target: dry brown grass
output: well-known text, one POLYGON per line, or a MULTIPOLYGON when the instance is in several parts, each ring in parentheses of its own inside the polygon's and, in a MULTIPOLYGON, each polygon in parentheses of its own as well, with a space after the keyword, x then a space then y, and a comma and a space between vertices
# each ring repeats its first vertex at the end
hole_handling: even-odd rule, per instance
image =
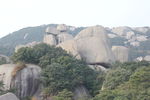
POLYGON ((26 64, 24 63, 17 63, 17 64, 11 74, 13 78, 14 77, 15 77, 17 73, 18 72, 26 67, 26 64))
POLYGON ((31 100, 37 100, 37 98, 36 97, 32 97, 31 100))

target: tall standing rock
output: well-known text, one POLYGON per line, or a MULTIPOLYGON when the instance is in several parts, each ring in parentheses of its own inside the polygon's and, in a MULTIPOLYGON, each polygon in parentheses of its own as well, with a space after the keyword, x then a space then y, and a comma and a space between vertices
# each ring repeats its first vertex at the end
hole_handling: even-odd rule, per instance
POLYGON ((115 60, 113 54, 111 50, 111 47, 110 47, 107 35, 107 32, 104 27, 100 26, 93 26, 95 27, 90 27, 83 30, 75 37, 75 39, 77 43, 77 48, 79 53, 83 59, 85 59, 87 63, 110 63, 114 61, 115 60))
POLYGON ((123 62, 127 62, 129 59, 128 55, 129 57, 129 49, 123 46, 113 46, 112 49, 113 52, 117 61, 123 62))
POLYGON ((38 91, 40 87, 40 79, 39 81, 41 69, 40 67, 35 65, 28 64, 27 63, 25 67, 16 65, 14 64, 4 64, 6 65, 1 65, 0 68, 0 80, 3 81, 5 90, 12 89, 16 89, 16 95, 20 98, 26 97, 28 96, 32 96, 36 94, 37 94, 38 91))

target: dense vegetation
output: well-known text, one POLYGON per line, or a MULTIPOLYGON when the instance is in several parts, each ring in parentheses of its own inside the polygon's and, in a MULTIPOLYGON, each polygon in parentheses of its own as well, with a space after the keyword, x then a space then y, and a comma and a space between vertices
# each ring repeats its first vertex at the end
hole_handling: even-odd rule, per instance
POLYGON ((5 57, 0 57, 0 65, 8 63, 7 62, 7 61, 5 57))
POLYGON ((44 86, 44 88, 43 92, 45 95, 45 97, 50 95, 54 95, 53 98, 55 100, 72 100, 73 94, 73 90, 78 86, 83 85, 88 89, 90 93, 93 97, 92 100, 150 100, 150 63, 146 62, 133 62, 121 63, 117 62, 105 73, 95 71, 89 68, 84 61, 76 59, 65 51, 60 48, 49 46, 45 44, 40 44, 38 45, 37 45, 32 48, 22 48, 18 50, 18 52, 13 54, 12 58, 14 62, 20 62, 37 64, 37 65, 41 66, 42 70, 42 75, 41 80, 44 86))
POLYGON ((65 89, 72 91, 78 86, 83 85, 88 89, 89 89, 91 94, 94 95, 97 93, 102 84, 100 83, 101 81, 101 77, 98 76, 98 72, 96 72, 88 67, 84 61, 80 60, 78 60, 68 53, 60 48, 52 47, 54 46, 49 46, 46 44, 40 44, 38 45, 37 45, 32 48, 27 48, 29 47, 19 49, 18 52, 13 54, 12 59, 15 62, 32 63, 41 66, 42 70, 42 75, 41 79, 44 86, 44 93, 46 96, 49 95, 57 95, 57 94, 65 89))
POLYGON ((104 84, 102 90, 100 90, 100 93, 92 100, 150 100, 150 64, 147 62, 131 62, 133 63, 116 64, 115 67, 108 71, 108 73, 106 75, 104 84))

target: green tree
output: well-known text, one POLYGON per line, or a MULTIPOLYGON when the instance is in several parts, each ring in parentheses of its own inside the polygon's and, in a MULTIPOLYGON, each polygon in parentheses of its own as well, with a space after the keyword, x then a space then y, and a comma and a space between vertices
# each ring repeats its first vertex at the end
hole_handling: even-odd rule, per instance
POLYGON ((125 69, 119 67, 119 68, 114 69, 109 71, 106 75, 103 88, 108 89, 114 89, 119 85, 129 80, 129 78, 131 74, 131 72, 125 69))
POLYGON ((59 92, 57 96, 53 96, 53 100, 72 100, 73 96, 73 93, 72 92, 67 90, 67 89, 62 90, 64 91, 59 92))
POLYGON ((0 65, 8 63, 5 57, 0 57, 0 65))

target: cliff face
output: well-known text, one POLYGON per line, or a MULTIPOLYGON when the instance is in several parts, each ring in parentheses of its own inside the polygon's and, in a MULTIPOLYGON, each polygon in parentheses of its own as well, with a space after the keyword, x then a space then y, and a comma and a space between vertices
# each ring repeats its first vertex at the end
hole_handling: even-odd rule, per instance
POLYGON ((4 84, 4 88, 5 90, 12 89, 16 89, 17 91, 16 90, 16 95, 20 98, 26 97, 27 96, 31 96, 35 95, 38 90, 40 87, 40 81, 39 81, 41 69, 39 66, 28 64, 25 65, 27 66, 21 69, 19 69, 18 65, 12 64, 4 64, 6 65, 1 65, 0 68, 0 80, 2 80, 4 84))

